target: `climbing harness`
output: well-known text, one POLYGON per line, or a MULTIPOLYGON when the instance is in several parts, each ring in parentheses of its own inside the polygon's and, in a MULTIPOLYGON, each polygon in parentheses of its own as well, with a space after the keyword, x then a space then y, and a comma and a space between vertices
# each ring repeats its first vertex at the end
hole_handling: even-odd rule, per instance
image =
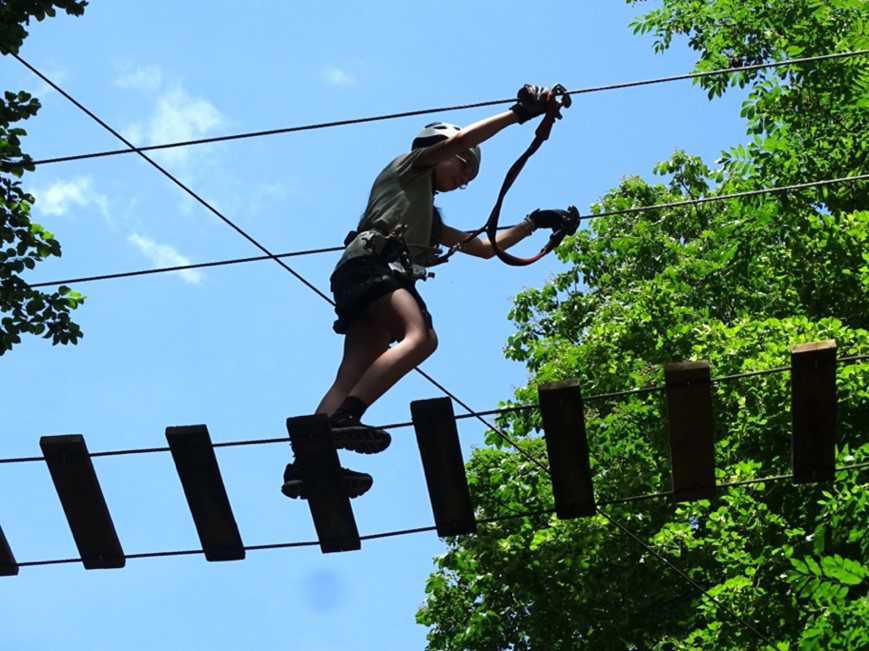
POLYGON ((486 223, 481 227, 473 231, 459 243, 453 246, 443 255, 437 258, 432 266, 444 263, 457 251, 484 232, 487 234, 496 255, 505 263, 512 266, 525 266, 536 262, 558 246, 565 237, 575 233, 579 223, 579 214, 576 208, 572 206, 568 208, 568 218, 563 226, 553 232, 547 243, 538 254, 529 258, 521 258, 507 253, 499 248, 496 241, 496 235, 501 208, 505 196, 528 160, 549 137, 554 121, 561 118, 560 109, 571 107, 571 98, 566 88, 560 84, 556 84, 551 89, 554 96, 562 96, 560 101, 554 97, 548 106, 543 119, 536 129, 533 141, 523 154, 518 158, 507 172, 496 202, 486 223))
MULTIPOLYGON (((404 237, 407 226, 403 224, 398 226, 388 235, 377 231, 377 244, 373 244, 372 253, 376 255, 386 263, 390 270, 411 281, 424 280, 435 276, 425 266, 414 263, 404 237)), ((350 230, 345 238, 344 247, 348 246, 360 233, 355 230, 350 230)))

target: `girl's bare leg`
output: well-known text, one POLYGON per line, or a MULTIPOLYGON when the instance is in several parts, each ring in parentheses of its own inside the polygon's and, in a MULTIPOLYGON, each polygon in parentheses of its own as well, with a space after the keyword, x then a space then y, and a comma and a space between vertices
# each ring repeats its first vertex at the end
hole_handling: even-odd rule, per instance
POLYGON ((411 293, 404 289, 398 289, 372 303, 367 312, 372 322, 399 340, 397 344, 380 352, 346 394, 362 400, 366 405, 371 405, 400 379, 434 352, 437 346, 437 337, 433 329, 429 328, 418 304, 411 293))
POLYGON ((330 415, 337 409, 348 395, 353 387, 375 360, 388 349, 391 337, 390 331, 370 318, 365 318, 354 321, 345 337, 343 358, 335 380, 317 408, 316 413, 330 415))

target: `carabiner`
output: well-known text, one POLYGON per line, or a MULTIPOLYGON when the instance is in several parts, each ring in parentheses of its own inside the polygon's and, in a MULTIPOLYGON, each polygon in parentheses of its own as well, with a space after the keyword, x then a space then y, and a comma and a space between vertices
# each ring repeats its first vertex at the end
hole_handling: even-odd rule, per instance
POLYGON ((569 108, 572 104, 572 99, 570 94, 568 90, 562 84, 558 83, 551 88, 551 92, 556 96, 561 96, 561 100, 559 103, 559 108, 569 108))

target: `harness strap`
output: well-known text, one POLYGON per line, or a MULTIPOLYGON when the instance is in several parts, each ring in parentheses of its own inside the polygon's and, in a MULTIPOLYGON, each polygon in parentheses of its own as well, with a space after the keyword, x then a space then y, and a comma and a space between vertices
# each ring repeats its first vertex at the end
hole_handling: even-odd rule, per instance
POLYGON ((485 225, 486 232, 495 253, 502 261, 511 266, 527 266, 539 260, 551 250, 548 242, 539 253, 529 258, 521 258, 510 254, 499 248, 496 238, 498 223, 504 198, 528 160, 549 137, 555 120, 559 116, 559 105, 554 101, 548 108, 544 117, 535 132, 535 137, 530 145, 522 155, 518 158, 507 172, 496 202, 485 225))
POLYGON ((521 258, 508 253, 498 247, 496 237, 501 208, 506 194, 529 159, 549 137, 555 120, 560 118, 560 108, 570 106, 570 97, 564 87, 558 84, 552 88, 555 93, 562 94, 564 98, 560 105, 555 99, 549 105, 543 119, 537 127, 533 141, 509 169, 502 184, 497 200, 486 223, 481 227, 471 232, 459 243, 453 246, 442 256, 436 259, 432 266, 446 262, 453 254, 482 233, 486 232, 495 253, 502 261, 511 266, 527 266, 539 260, 556 247, 565 236, 556 232, 538 254, 529 258, 521 258))

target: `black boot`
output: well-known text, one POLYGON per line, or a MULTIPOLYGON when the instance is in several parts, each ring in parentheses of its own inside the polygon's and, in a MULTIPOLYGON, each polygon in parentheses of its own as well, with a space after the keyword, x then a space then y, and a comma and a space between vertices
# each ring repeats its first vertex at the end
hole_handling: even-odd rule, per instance
MULTIPOLYGON (((370 489, 373 484, 373 479, 371 475, 350 470, 345 468, 341 468, 341 473, 347 497, 354 498, 359 497, 370 489)), ((302 476, 296 463, 291 463, 286 466, 283 477, 284 481, 281 491, 286 497, 308 499, 308 494, 302 476)))
POLYGON ((362 424, 358 418, 346 412, 339 411, 329 418, 329 423, 336 448, 341 448, 360 453, 369 454, 380 452, 386 449, 391 444, 391 436, 386 431, 362 424))

